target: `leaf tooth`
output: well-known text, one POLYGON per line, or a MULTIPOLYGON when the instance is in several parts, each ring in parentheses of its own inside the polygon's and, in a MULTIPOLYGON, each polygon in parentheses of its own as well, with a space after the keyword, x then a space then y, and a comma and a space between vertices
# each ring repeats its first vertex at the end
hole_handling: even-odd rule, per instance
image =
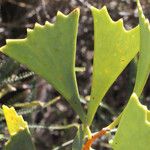
POLYGON ((127 32, 127 31, 124 26, 123 19, 122 18, 117 21, 114 21, 115 24, 121 29, 126 32, 127 32))
POLYGON ((100 9, 98 9, 92 6, 91 8, 92 12, 92 13, 97 15, 98 14, 102 16, 105 16, 103 17, 108 19, 106 20, 109 20, 111 23, 112 21, 111 17, 110 17, 108 12, 106 6, 104 6, 100 9), (95 12, 96 12, 96 13, 95 14, 95 12))
POLYGON ((80 13, 80 9, 78 7, 72 11, 68 14, 66 15, 64 14, 60 11, 57 12, 57 17, 61 17, 66 18, 74 14, 79 14, 80 13))
POLYGON ((44 26, 36 22, 34 26, 34 29, 39 28, 41 29, 45 27, 44 26))
POLYGON ((57 14, 57 18, 61 17, 66 18, 67 18, 68 15, 63 14, 61 11, 58 11, 57 14))
POLYGON ((67 19, 71 18, 72 16, 76 16, 76 17, 78 18, 80 13, 79 13, 80 11, 79 11, 79 8, 76 9, 67 15, 66 15, 59 11, 57 12, 57 15, 56 15, 56 21, 55 24, 57 25, 57 24, 60 24, 58 22, 62 21, 61 22, 65 22, 67 19), (78 16, 78 17, 77 17, 78 16))
POLYGON ((27 37, 28 37, 33 33, 34 33, 35 28, 36 29, 40 30, 38 29, 44 29, 44 27, 49 26, 47 27, 51 27, 55 25, 53 24, 48 21, 46 21, 44 25, 38 24, 40 23, 35 23, 34 28, 33 29, 27 28, 27 37))
POLYGON ((44 28, 44 25, 38 24, 40 23, 35 23, 34 28, 33 29, 27 28, 27 38, 28 38, 33 34, 34 34, 35 29, 36 30, 39 30, 44 28))
POLYGON ((118 27, 124 32, 129 32, 133 29, 129 30, 126 30, 125 26, 124 25, 123 19, 122 18, 118 19, 120 20, 114 21, 109 14, 107 7, 105 6, 100 9, 98 9, 92 6, 91 9, 91 11, 92 9, 94 13, 94 10, 98 12, 101 16, 102 17, 106 18, 108 22, 109 23, 113 26, 117 26, 118 27))
POLYGON ((66 17, 66 18, 71 16, 74 15, 79 15, 80 13, 80 9, 78 7, 72 11, 67 15, 62 14, 66 17))
MULTIPOLYGON (((118 26, 118 28, 120 28, 123 32, 127 33, 133 30, 134 30, 134 28, 129 30, 126 29, 124 25, 124 22, 122 18, 118 19, 120 20, 114 21, 112 20, 114 25, 118 26)), ((137 27, 138 27, 138 26, 137 25, 137 27)), ((136 27, 135 26, 135 28, 136 28, 136 27)))
POLYGON ((149 122, 148 116, 150 113, 150 111, 149 111, 147 106, 140 103, 140 100, 139 102, 138 97, 136 93, 134 93, 131 95, 131 99, 135 101, 136 101, 138 107, 145 112, 145 123, 147 123, 150 127, 150 120, 149 122))
POLYGON ((100 12, 103 11, 104 11, 107 17, 108 20, 109 18, 109 21, 115 25, 117 25, 121 27, 121 28, 125 28, 124 27, 123 23, 124 25, 123 20, 121 17, 119 20, 115 21, 112 19, 110 15, 106 6, 104 6, 101 10, 100 8, 100 12))
POLYGON ((147 111, 147 106, 144 105, 140 103, 140 100, 139 102, 138 97, 136 93, 135 92, 131 95, 131 99, 135 101, 138 101, 136 102, 139 107, 145 111, 147 111))
POLYGON ((54 24, 48 21, 46 21, 44 26, 52 26, 50 27, 54 26, 54 24))
POLYGON ((29 28, 27 28, 27 32, 33 32, 33 29, 29 28))
MULTIPOLYGON (((112 23, 116 22, 114 21, 113 21, 109 14, 108 10, 106 6, 105 6, 99 10, 99 13, 102 13, 100 14, 105 13, 106 18, 112 23)), ((93 8, 94 8, 94 7, 93 6, 93 8)))
MULTIPOLYGON (((56 18, 56 22, 54 23, 52 23, 48 21, 46 21, 44 25, 42 25, 36 22, 34 26, 34 29, 39 28, 37 29, 41 28, 41 29, 45 27, 43 26, 47 26, 50 27, 51 25, 51 27, 55 25, 58 19, 59 21, 59 18, 64 18, 62 19, 68 18, 71 14, 75 14, 75 13, 79 14, 80 10, 81 9, 77 8, 76 9, 72 11, 72 12, 67 15, 64 14, 60 11, 57 12, 56 18)), ((33 31, 31 28, 32 31, 29 30, 31 29, 26 29, 30 31, 28 32, 32 32, 33 31)))

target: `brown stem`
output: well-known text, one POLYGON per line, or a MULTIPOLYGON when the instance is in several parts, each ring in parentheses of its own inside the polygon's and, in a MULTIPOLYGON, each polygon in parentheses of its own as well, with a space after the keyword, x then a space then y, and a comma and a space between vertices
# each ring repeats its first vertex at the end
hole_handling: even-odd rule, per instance
POLYGON ((87 140, 87 141, 84 145, 82 150, 90 150, 91 145, 92 145, 95 140, 101 137, 107 133, 107 131, 111 131, 110 130, 109 128, 103 128, 103 129, 99 131, 99 132, 92 136, 92 138, 87 140))

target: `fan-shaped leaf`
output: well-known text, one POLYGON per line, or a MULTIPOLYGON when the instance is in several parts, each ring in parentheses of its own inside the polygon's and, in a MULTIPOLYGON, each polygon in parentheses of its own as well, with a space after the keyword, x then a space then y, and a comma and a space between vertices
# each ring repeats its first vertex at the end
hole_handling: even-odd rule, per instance
POLYGON ((150 150, 150 146, 149 142, 150 138, 150 124, 149 120, 150 116, 150 113, 145 106, 141 105, 136 94, 132 94, 128 104, 123 113, 121 119, 117 132, 113 141, 112 146, 114 150, 150 150))
POLYGON ((124 29, 122 20, 115 22, 111 19, 106 8, 107 7, 105 7, 100 10, 96 9, 97 8, 92 7, 92 11, 94 19, 94 55, 93 74, 93 78, 91 96, 88 109, 88 124, 91 124, 92 121, 95 113, 98 107, 100 102, 109 88, 119 75, 124 69, 127 65, 134 57, 137 53, 139 49, 139 27, 137 27, 129 31, 127 31, 124 29))
POLYGON ((9 108, 8 107, 4 105, 3 108, 4 114, 8 128, 9 134, 11 135, 10 139, 5 145, 4 149, 7 150, 33 150, 35 149, 33 144, 32 141, 30 133, 28 127, 27 122, 24 121, 22 117, 18 115, 13 107, 9 108))
POLYGON ((81 106, 80 101, 76 80, 75 73, 75 57, 76 45, 77 31, 79 14, 79 10, 77 9, 71 13, 67 16, 63 15, 62 13, 58 12, 57 18, 55 24, 51 24, 47 21, 44 26, 38 25, 40 24, 35 24, 34 30, 28 29, 27 38, 23 39, 15 40, 7 40, 7 45, 1 48, 0 50, 11 57, 23 64, 24 64, 29 68, 35 72, 40 75, 56 88, 70 103, 79 115, 82 121, 85 122, 85 117, 83 109, 81 106))

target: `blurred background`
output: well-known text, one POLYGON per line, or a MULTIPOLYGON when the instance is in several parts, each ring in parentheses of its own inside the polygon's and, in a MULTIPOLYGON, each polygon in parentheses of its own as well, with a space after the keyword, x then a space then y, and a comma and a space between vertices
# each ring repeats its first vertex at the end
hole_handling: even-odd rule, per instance
MULTIPOLYGON (((72 141, 75 135, 77 130, 76 126, 80 123, 79 118, 69 105, 55 90, 55 89, 44 80, 29 70, 24 66, 0 53, 0 105, 4 104, 15 107, 19 114, 22 114, 25 120, 27 120, 33 136, 33 140, 36 146, 37 150, 70 150, 72 141), (29 106, 27 102, 31 102, 35 100, 39 103, 33 103, 29 106), (42 107, 44 102, 48 105, 46 107, 42 107)), ((137 9, 135 0, 67 0, 0 0, 0 46, 5 45, 5 39, 15 39, 26 38, 26 28, 34 28, 35 21, 43 25, 47 19, 49 22, 55 22, 55 17, 58 10, 66 14, 79 7, 81 11, 78 35, 77 47, 76 64, 77 67, 84 67, 85 71, 77 73, 77 78, 80 94, 84 99, 88 100, 88 95, 90 95, 92 71, 93 53, 93 19, 90 10, 87 6, 92 5, 98 8, 102 8, 105 4, 113 20, 117 20, 123 17, 125 28, 128 30, 134 27, 138 24, 138 20, 137 9)), ((115 117, 122 111, 132 91, 135 79, 136 69, 136 57, 127 67, 119 77, 107 93, 96 114, 92 127, 92 131, 95 132, 112 122, 115 117)), ((0 149, 2 149, 3 145, 9 137, 1 109, 0 110, 0 149)), ((109 140, 113 138, 114 133, 111 134, 96 141, 92 147, 98 150, 109 150, 111 149, 108 143, 109 140)), ((149 80, 141 97, 141 102, 149 107, 150 107, 150 82, 149 80)), ((150 0, 141 0, 142 6, 145 14, 147 18, 150 18, 150 0)), ((87 109, 87 101, 83 101, 83 107, 87 109)))

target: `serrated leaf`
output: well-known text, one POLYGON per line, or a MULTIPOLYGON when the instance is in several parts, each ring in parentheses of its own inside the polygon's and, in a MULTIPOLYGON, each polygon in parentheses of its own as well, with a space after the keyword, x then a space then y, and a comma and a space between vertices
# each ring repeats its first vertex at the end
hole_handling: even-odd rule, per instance
POLYGON ((134 91, 138 96, 138 98, 141 94, 147 80, 150 72, 150 27, 148 19, 147 20, 143 14, 142 8, 140 4, 139 0, 137 0, 139 16, 140 32, 140 49, 138 65, 137 70, 136 82, 135 83, 134 91))
POLYGON ((36 73, 40 75, 56 88, 56 90, 60 92, 69 102, 71 105, 79 115, 82 121, 85 122, 85 117, 83 109, 81 106, 80 101, 76 80, 75 73, 75 55, 76 47, 77 31, 79 14, 79 10, 77 9, 71 13, 67 16, 59 12, 57 16, 56 23, 51 25, 48 21, 42 26, 38 24, 35 24, 34 30, 28 29, 27 38, 23 39, 15 40, 7 40, 7 45, 1 48, 0 51, 8 55, 21 63, 26 65, 30 69, 36 73))
POLYGON ((82 126, 80 126, 80 128, 78 130, 73 142, 72 146, 72 150, 82 150, 82 149, 84 142, 84 132, 82 128, 82 126))
POLYGON ((140 52, 137 70, 136 83, 135 82, 134 92, 138 95, 133 94, 130 99, 128 104, 123 113, 119 126, 118 130, 116 134, 112 145, 114 149, 115 150, 124 150, 128 149, 137 150, 149 150, 150 148, 149 144, 150 134, 150 113, 145 106, 141 105, 138 99, 138 98, 141 94, 149 75, 150 69, 150 54, 149 56, 150 48, 150 43, 149 45, 150 39, 150 27, 149 22, 145 17, 143 14, 142 8, 140 4, 139 0, 137 0, 139 16, 140 28, 140 52))
POLYGON ((90 125, 93 119, 95 113, 102 99, 112 84, 129 63, 134 57, 137 53, 139 49, 139 27, 137 27, 129 31, 127 31, 124 29, 122 20, 115 22, 111 19, 106 8, 107 7, 105 7, 100 10, 96 9, 97 8, 92 7, 92 12, 94 19, 94 55, 93 74, 92 89, 91 94, 91 98, 88 107, 88 124, 90 125))
POLYGON ((128 104, 123 112, 119 126, 117 132, 113 141, 112 146, 114 150, 150 150, 150 143, 149 145, 150 137, 150 123, 148 119, 150 116, 150 111, 146 110, 148 109, 140 103, 136 94, 134 92, 131 97, 128 103, 128 104))
POLYGON ((12 137, 14 135, 21 130, 26 129, 28 128, 27 124, 28 123, 24 121, 21 115, 18 115, 13 107, 9 108, 7 106, 3 105, 3 110, 7 125, 9 133, 12 137))
POLYGON ((27 122, 24 121, 21 115, 18 115, 13 107, 9 108, 7 106, 3 105, 3 110, 7 125, 10 136, 11 135, 9 140, 5 143, 5 145, 4 149, 7 150, 35 150, 34 146, 32 142, 31 136, 28 128, 27 122))

